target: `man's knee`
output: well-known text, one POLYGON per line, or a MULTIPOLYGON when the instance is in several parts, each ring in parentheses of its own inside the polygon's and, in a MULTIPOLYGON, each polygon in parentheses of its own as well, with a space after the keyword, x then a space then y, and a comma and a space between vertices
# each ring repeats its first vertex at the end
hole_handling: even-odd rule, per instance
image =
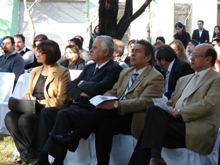
POLYGON ((160 107, 153 105, 147 108, 145 118, 150 118, 155 116, 159 116, 157 115, 164 112, 163 111, 160 107))

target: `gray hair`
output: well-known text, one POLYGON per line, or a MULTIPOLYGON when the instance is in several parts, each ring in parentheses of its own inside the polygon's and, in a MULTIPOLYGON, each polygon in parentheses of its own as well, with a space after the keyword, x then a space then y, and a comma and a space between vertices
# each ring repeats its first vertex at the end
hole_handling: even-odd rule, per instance
POLYGON ((99 35, 101 36, 97 36, 95 40, 100 40, 101 42, 101 50, 108 49, 109 51, 109 56, 113 57, 112 56, 114 51, 114 43, 112 37, 105 35, 99 35))

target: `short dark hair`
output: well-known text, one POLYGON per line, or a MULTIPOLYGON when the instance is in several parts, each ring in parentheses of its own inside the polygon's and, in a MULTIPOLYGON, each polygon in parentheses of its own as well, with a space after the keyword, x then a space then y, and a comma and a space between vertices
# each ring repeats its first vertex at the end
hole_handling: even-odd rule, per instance
POLYGON ((73 42, 74 44, 78 46, 79 49, 82 49, 82 43, 81 39, 77 38, 73 37, 75 38, 70 39, 69 42, 73 42))
POLYGON ((148 56, 152 57, 151 58, 149 62, 152 66, 153 65, 155 61, 154 54, 154 49, 151 43, 143 39, 139 40, 136 40, 135 44, 140 44, 144 46, 145 55, 148 56))
POLYGON ((10 36, 6 36, 2 38, 2 42, 6 39, 10 39, 12 44, 13 46, 15 42, 14 43, 14 38, 10 36))
POLYGON ((217 53, 214 48, 208 48, 205 53, 205 57, 209 57, 208 56, 212 57, 211 64, 213 66, 214 66, 217 58, 217 53))
POLYGON ((81 35, 77 35, 73 37, 76 38, 80 39, 80 40, 82 43, 83 46, 84 39, 81 35))
POLYGON ((37 51, 44 53, 46 56, 46 64, 51 65, 55 64, 60 58, 61 56, 61 52, 59 46, 56 41, 50 40, 44 40, 40 42, 36 47, 37 51))
POLYGON ((34 47, 38 46, 36 44, 37 41, 41 41, 40 42, 44 40, 47 40, 49 38, 44 34, 38 34, 38 35, 34 37, 33 43, 33 47, 34 47))
POLYGON ((178 22, 175 24, 175 28, 180 27, 178 28, 183 28, 184 32, 185 30, 185 25, 180 22, 178 22))
POLYGON ((159 40, 163 42, 165 45, 165 38, 162 36, 158 36, 156 39, 156 41, 159 40))
POLYGON ((192 40, 189 40, 188 44, 190 42, 191 43, 195 46, 196 46, 200 43, 194 39, 190 39, 192 40))
POLYGON ((18 34, 14 35, 14 38, 21 38, 24 43, 25 43, 25 38, 23 34, 18 34))
POLYGON ((202 22, 200 23, 204 24, 204 21, 203 20, 199 20, 196 22, 202 22))
POLYGON ((168 45, 163 45, 159 47, 156 51, 156 58, 159 60, 164 59, 169 62, 170 62, 177 58, 177 56, 174 50, 168 45))

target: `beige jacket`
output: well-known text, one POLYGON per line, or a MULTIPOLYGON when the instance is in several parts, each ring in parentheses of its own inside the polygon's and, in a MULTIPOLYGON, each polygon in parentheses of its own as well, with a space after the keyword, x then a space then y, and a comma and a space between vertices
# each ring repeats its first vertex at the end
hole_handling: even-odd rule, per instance
MULTIPOLYGON (((145 112, 148 106, 152 104, 152 98, 155 98, 162 97, 163 91, 163 86, 164 82, 163 77, 154 67, 150 66, 148 66, 141 74, 136 82, 127 93, 126 98, 126 100, 121 100, 119 103, 119 108, 121 115, 127 114, 130 113, 134 113, 133 115, 131 129, 132 133, 134 137, 138 138, 144 126, 145 114, 145 112)), ((120 98, 124 92, 126 88, 132 74, 134 70, 133 66, 132 68, 127 68, 123 70, 122 71, 120 75, 118 80, 114 86, 113 89, 105 93, 105 95, 114 96, 120 98)))
MULTIPOLYGON (((186 144, 187 148, 200 153, 205 154, 209 154, 212 150, 215 143, 219 127, 220 119, 220 74, 210 69, 208 72, 198 85, 196 89, 192 91, 190 95, 187 100, 186 106, 182 107, 180 110, 181 115, 186 124, 186 144)), ((193 75, 192 74, 187 76, 180 78, 177 83, 176 90, 169 101, 169 104, 175 105, 183 90, 186 86, 190 80, 193 75)))
MULTIPOLYGON (((70 81, 70 74, 68 70, 68 69, 58 65, 54 65, 56 66, 51 67, 48 72, 48 76, 46 80, 44 88, 44 92, 45 100, 42 100, 41 104, 45 104, 45 107, 59 107, 65 104, 68 100, 67 89, 67 85, 70 81)), ((39 77, 41 73, 42 67, 42 66, 34 68, 33 69, 30 74, 28 87, 26 93, 24 94, 28 94, 32 95, 36 84, 39 77)))

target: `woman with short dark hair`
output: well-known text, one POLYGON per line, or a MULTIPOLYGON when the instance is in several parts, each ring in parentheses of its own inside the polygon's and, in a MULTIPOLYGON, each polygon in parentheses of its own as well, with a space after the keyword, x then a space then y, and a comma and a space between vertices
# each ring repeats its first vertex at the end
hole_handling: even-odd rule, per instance
POLYGON ((191 38, 189 33, 187 31, 186 33, 185 24, 184 26, 181 22, 177 22, 175 25, 176 34, 175 32, 174 37, 175 40, 180 40, 183 44, 185 48, 187 47, 188 43, 191 38))
POLYGON ((20 154, 21 159, 26 162, 29 162, 35 155, 32 153, 30 153, 29 146, 31 142, 34 131, 37 126, 38 116, 42 111, 47 110, 43 108, 50 107, 60 107, 68 102, 67 85, 70 80, 70 75, 68 69, 58 65, 57 62, 61 56, 60 48, 56 42, 51 40, 46 40, 39 43, 36 47, 36 57, 37 61, 43 65, 32 69, 30 74, 28 87, 22 99, 27 100, 36 100, 36 113, 23 113, 12 111, 8 112, 5 118, 5 122, 6 126, 10 133, 15 143, 16 147, 20 154))

